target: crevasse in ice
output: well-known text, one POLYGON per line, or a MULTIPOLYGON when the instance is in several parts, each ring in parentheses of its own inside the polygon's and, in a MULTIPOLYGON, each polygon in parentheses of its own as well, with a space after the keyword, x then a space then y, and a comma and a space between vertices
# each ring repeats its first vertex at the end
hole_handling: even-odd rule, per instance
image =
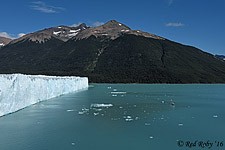
POLYGON ((88 87, 88 78, 84 77, 73 77, 75 76, 67 77, 46 76, 42 75, 33 75, 13 74, 0 74, 0 116, 1 116, 14 112, 41 101, 59 96, 63 94, 65 94, 73 92, 78 90, 83 89, 88 87))

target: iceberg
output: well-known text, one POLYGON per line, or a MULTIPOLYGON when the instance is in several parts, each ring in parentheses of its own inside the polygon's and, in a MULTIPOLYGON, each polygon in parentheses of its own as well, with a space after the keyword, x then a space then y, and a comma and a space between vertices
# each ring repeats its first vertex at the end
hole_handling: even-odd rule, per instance
POLYGON ((73 76, 67 77, 47 76, 41 75, 34 75, 12 74, 0 74, 0 116, 15 112, 28 106, 39 102, 45 100, 53 98, 61 95, 66 94, 80 90, 88 87, 88 78, 86 77, 77 77, 73 76))

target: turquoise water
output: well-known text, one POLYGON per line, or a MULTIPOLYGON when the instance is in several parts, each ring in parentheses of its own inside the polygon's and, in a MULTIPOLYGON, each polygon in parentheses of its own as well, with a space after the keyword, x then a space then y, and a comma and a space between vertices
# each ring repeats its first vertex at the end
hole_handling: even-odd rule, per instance
MULTIPOLYGON (((209 141, 214 143, 211 149, 215 150, 219 149, 215 144, 215 142, 221 142, 225 141, 225 99, 224 97, 225 85, 194 85, 134 84, 91 84, 88 90, 85 90, 48 100, 26 108, 20 111, 0 118, 0 150, 96 150, 145 150, 188 149, 185 145, 179 148, 178 142, 182 141, 185 143, 189 141, 209 141), (175 103, 174 107, 171 103, 175 103)), ((189 149, 210 149, 196 146, 189 149)), ((225 146, 221 146, 220 149, 225 149, 225 146)))

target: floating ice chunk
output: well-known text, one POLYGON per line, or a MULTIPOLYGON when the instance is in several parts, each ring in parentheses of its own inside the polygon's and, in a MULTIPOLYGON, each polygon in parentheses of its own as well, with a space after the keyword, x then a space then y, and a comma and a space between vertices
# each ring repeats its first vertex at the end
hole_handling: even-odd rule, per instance
POLYGON ((218 115, 213 115, 213 118, 218 118, 218 115))
POLYGON ((178 126, 183 126, 183 123, 179 123, 178 126))
POLYGON ((115 97, 118 95, 114 94, 111 96, 115 97))
POLYGON ((106 87, 109 89, 111 89, 111 87, 106 87))
POLYGON ((125 121, 133 121, 133 119, 126 118, 125 121))
POLYGON ((126 94, 128 92, 111 92, 111 94, 126 94))
POLYGON ((103 109, 93 108, 95 111, 101 111, 103 109))
POLYGON ((96 112, 92 114, 94 114, 94 116, 100 115, 98 114, 100 113, 96 112))
POLYGON ((68 109, 70 110, 67 110, 67 112, 71 112, 76 111, 72 109, 68 109))
POLYGON ((76 144, 74 143, 70 143, 74 146, 76 144))
POLYGON ((81 108, 83 109, 77 113, 80 115, 85 114, 89 112, 89 109, 85 108, 81 108))
POLYGON ((150 123, 145 123, 145 126, 150 126, 152 124, 150 123))
POLYGON ((79 110, 78 114, 81 115, 85 113, 86 112, 80 111, 79 110))
POLYGON ((123 119, 124 117, 125 121, 133 121, 133 118, 130 116, 124 116, 123 119))
POLYGON ((114 105, 112 104, 91 104, 91 107, 98 107, 96 108, 101 107, 112 107, 114 105))
POLYGON ((152 139, 155 137, 151 136, 148 138, 152 139))
POLYGON ((111 120, 115 120, 116 121, 121 119, 119 118, 111 118, 111 120))

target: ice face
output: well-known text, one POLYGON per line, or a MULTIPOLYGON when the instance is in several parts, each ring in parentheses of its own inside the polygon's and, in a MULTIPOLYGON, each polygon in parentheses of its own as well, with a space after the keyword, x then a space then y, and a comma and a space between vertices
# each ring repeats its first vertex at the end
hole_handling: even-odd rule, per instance
POLYGON ((88 78, 84 77, 58 77, 54 76, 34 75, 12 74, 1 74, 0 77, 0 116, 2 116, 19 110, 24 108, 28 106, 39 102, 45 100, 59 96, 63 94, 74 92, 78 90, 83 89, 88 87, 88 78))

